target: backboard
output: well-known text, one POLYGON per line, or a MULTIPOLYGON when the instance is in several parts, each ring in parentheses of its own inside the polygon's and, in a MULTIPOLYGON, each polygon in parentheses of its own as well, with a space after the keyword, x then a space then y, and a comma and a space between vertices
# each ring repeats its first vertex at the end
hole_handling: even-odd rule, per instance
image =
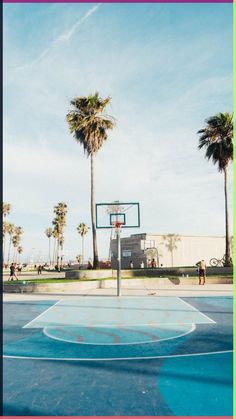
POLYGON ((123 203, 125 202, 113 201, 115 202, 101 203, 96 204, 96 229, 110 229, 114 227, 115 222, 119 222, 122 226, 122 228, 136 228, 140 227, 140 212, 139 203, 135 202, 123 203))

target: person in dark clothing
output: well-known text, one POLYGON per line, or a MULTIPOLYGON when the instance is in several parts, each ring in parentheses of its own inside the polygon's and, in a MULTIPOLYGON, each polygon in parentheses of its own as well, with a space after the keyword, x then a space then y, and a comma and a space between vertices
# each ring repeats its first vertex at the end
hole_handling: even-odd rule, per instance
POLYGON ((16 268, 14 263, 13 262, 10 266, 10 275, 8 281, 11 281, 9 280, 13 281, 14 279, 15 277, 17 281, 18 279, 18 278, 16 274, 16 268))

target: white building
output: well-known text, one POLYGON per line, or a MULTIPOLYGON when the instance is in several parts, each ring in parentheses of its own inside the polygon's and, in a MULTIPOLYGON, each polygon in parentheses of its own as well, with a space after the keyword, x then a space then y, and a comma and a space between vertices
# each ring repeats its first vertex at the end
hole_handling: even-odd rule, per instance
MULTIPOLYGON (((225 236, 197 236, 168 234, 164 235, 143 233, 144 234, 135 234, 128 237, 121 238, 121 261, 123 269, 129 268, 131 259, 132 260, 135 268, 139 268, 143 260, 144 266, 147 267, 150 261, 154 258, 156 262, 157 266, 170 267, 174 266, 179 267, 190 266, 194 266, 199 260, 204 259, 209 267, 211 258, 223 259, 225 251, 225 236)), ((111 241, 112 262, 112 266, 115 267, 117 258, 117 244, 115 239, 111 241)))

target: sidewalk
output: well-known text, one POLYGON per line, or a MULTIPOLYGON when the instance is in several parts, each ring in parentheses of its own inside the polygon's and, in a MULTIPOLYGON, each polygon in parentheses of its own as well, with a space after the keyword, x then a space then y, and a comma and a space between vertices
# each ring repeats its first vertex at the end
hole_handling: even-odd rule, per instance
MULTIPOLYGON (((158 299, 158 296, 194 297, 199 296, 204 297, 215 296, 233 296, 233 284, 205 284, 204 286, 194 285, 169 285, 161 285, 156 289, 133 289, 121 288, 121 292, 122 296, 132 296, 136 297, 143 296, 156 296, 158 299)), ((116 288, 100 289, 95 288, 88 290, 81 290, 80 292, 66 293, 21 293, 3 293, 3 302, 11 301, 38 300, 51 300, 65 298, 70 299, 89 296, 99 296, 103 297, 112 296, 116 296, 116 288)))

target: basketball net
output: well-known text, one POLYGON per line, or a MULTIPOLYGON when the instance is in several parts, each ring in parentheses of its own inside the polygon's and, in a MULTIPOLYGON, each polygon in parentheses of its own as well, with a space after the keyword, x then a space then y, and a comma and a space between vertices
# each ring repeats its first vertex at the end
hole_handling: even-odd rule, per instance
POLYGON ((113 227, 116 233, 120 233, 121 231, 122 225, 123 223, 119 221, 114 221, 113 223, 113 227))

